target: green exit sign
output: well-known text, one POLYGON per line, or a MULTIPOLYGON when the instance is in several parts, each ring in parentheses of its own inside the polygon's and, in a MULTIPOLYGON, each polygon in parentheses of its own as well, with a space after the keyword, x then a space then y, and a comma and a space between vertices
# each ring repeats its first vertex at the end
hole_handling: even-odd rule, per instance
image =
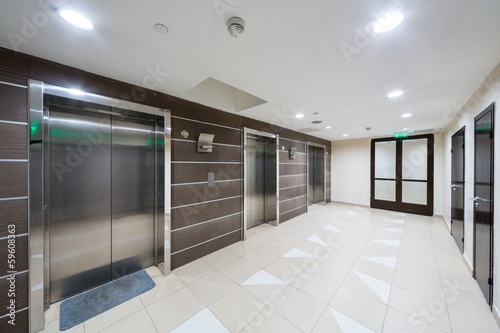
POLYGON ((394 132, 394 138, 407 138, 408 136, 408 132, 394 132))

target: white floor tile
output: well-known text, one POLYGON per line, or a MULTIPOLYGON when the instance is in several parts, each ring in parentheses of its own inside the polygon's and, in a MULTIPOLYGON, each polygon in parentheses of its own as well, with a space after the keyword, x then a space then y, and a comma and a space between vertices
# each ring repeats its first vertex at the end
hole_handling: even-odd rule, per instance
POLYGON ((286 285, 288 284, 275 276, 263 270, 261 270, 240 284, 243 286, 246 285, 286 285))
POLYGON ((231 333, 207 307, 187 320, 179 326, 170 332, 172 333, 231 333))
POLYGON ((370 257, 364 256, 360 258, 367 260, 384 266, 390 268, 394 269, 396 266, 397 261, 397 257, 370 257))

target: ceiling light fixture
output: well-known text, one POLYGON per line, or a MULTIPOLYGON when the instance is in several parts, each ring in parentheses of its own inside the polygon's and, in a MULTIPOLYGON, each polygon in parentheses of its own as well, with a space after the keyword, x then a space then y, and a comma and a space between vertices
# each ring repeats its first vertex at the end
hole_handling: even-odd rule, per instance
POLYGON ((304 118, 304 114, 298 113, 300 114, 297 114, 296 113, 295 118, 299 119, 304 118))
POLYGON ((387 96, 388 98, 392 98, 397 97, 403 95, 403 92, 398 90, 399 91, 394 91, 388 94, 387 96))
POLYGON ((162 34, 164 34, 168 33, 168 28, 164 25, 160 23, 156 23, 154 26, 154 29, 158 32, 162 34))
POLYGON ((406 113, 402 115, 401 114, 401 118, 407 118, 412 116, 412 114, 410 113, 406 113))
POLYGON ((341 136, 346 137, 348 136, 348 134, 344 134, 341 136))
POLYGON ((378 20, 374 23, 373 30, 376 33, 383 33, 391 30, 395 28, 400 25, 404 18, 404 15, 400 13, 396 12, 388 12, 378 18, 378 20))
POLYGON ((332 127, 330 126, 326 126, 325 129, 332 129, 332 127))
POLYGON ((402 131, 409 131, 409 128, 403 128, 402 131))
POLYGON ((86 30, 92 30, 94 29, 93 25, 87 18, 80 14, 74 11, 65 9, 59 9, 57 10, 60 16, 69 23, 79 28, 86 30))

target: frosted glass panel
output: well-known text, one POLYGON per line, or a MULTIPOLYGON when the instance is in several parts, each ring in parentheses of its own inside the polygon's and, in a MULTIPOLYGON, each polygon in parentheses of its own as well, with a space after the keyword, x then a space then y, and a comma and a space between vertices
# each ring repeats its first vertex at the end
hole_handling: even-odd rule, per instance
POLYGON ((388 142, 379 142, 375 143, 375 178, 395 178, 396 174, 396 141, 390 141, 388 142))
POLYGON ((402 142, 403 146, 403 163, 402 167, 403 175, 403 179, 427 180, 427 139, 418 139, 414 140, 405 140, 402 142))
POLYGON ((396 195, 396 181, 375 180, 375 200, 395 201, 396 195))
POLYGON ((402 187, 402 199, 403 203, 408 203, 426 205, 427 203, 427 183, 421 182, 403 182, 402 187))

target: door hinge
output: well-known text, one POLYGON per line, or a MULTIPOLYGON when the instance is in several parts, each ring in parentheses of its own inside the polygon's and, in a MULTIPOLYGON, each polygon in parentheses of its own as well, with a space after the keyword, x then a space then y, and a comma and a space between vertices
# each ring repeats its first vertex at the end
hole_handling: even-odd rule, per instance
POLYGON ((489 285, 493 285, 493 281, 492 278, 488 278, 488 283, 489 285))
POLYGON ((451 219, 450 224, 453 224, 453 220, 452 221, 451 219))
POLYGON ((453 149, 451 149, 451 153, 453 153, 453 149))
POLYGON ((462 243, 464 243, 464 238, 462 238, 462 243))
POLYGON ((465 147, 463 143, 462 145, 462 149, 466 148, 465 147))
POLYGON ((490 132, 489 134, 489 138, 492 139, 493 137, 493 132, 490 132))

